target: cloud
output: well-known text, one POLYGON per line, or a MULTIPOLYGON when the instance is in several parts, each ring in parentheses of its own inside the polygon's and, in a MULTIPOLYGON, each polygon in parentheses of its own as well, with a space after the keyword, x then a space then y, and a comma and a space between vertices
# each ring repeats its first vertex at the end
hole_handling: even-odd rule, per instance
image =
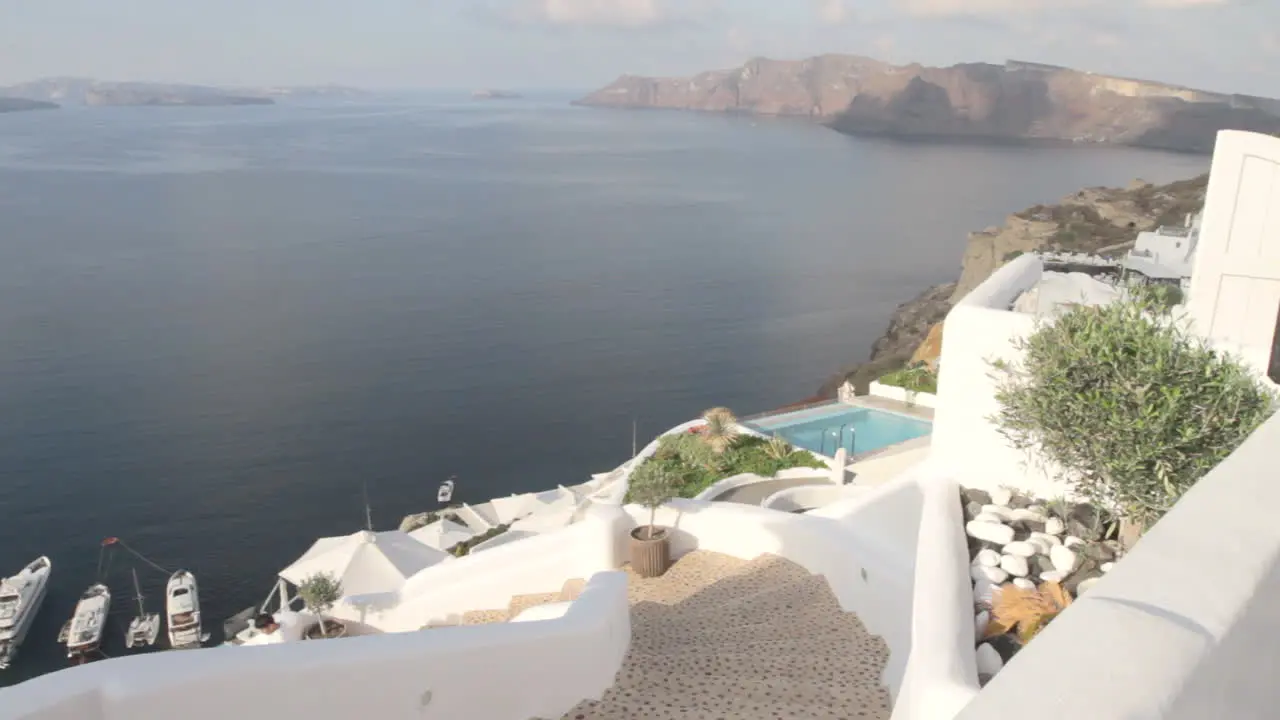
POLYGON ((846 0, 816 0, 816 12, 819 20, 825 25, 843 25, 852 19, 853 13, 846 0))
POLYGON ((541 0, 537 6, 536 14, 544 21, 554 25, 635 28, 659 24, 670 18, 668 8, 658 0, 541 0))
POLYGON ((1229 0, 1145 0, 1144 4, 1149 7, 1164 8, 1178 8, 1201 7, 1223 5, 1228 4, 1229 0))

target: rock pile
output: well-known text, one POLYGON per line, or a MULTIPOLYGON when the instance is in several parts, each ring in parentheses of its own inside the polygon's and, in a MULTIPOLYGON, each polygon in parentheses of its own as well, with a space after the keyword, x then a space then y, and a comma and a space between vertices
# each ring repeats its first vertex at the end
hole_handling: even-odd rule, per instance
POLYGON ((1073 598, 1086 591, 1111 569, 1122 553, 1120 543, 1115 539, 1112 519, 1089 504, 1062 501, 1044 502, 1004 489, 989 492, 976 489, 962 489, 961 496, 971 563, 970 572, 973 583, 979 679, 985 685, 1022 646, 1012 632, 984 639, 991 620, 991 609, 997 593, 1009 586, 1032 590, 1047 582, 1059 583, 1073 598))

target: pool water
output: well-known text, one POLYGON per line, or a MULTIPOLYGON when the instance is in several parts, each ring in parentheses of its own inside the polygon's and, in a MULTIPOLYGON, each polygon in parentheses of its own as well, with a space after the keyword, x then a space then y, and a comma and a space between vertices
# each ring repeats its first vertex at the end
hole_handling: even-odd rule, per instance
POLYGON ((932 429, 931 422, 892 412, 840 404, 761 418, 745 423, 750 427, 768 435, 778 434, 793 445, 827 456, 832 456, 839 447, 844 447, 850 456, 876 450, 930 434, 932 429))

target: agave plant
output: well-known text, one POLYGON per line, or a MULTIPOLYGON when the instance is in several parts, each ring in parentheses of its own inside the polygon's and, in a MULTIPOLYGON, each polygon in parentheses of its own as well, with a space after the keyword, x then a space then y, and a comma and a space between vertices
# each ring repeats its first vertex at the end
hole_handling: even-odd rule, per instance
POLYGON ((984 633, 984 639, 1004 634, 1015 629, 1018 640, 1025 645, 1072 603, 1071 595, 1057 582, 1045 582, 1035 589, 1024 589, 1011 584, 1001 587, 996 593, 992 603, 992 618, 984 633))
POLYGON ((768 440, 768 442, 764 449, 766 454, 772 459, 781 461, 789 457, 794 451, 793 446, 780 436, 776 434, 768 440))
POLYGON ((716 454, 721 454, 729 448, 737 434, 737 419, 731 410, 723 407, 717 407, 706 410, 703 414, 705 424, 700 435, 716 454))

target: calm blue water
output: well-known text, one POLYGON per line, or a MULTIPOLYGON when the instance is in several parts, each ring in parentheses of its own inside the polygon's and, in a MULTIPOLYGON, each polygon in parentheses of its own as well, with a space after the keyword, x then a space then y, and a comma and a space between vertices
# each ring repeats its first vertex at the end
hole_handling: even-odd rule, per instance
POLYGON ((830 457, 842 446, 852 455, 876 450, 930 434, 932 429, 932 423, 891 412, 865 408, 849 409, 846 405, 832 408, 804 411, 749 422, 753 428, 769 434, 778 434, 792 444, 830 457))
MULTIPOLYGON (((7 575, 41 553, 54 559, 52 593, 7 683, 65 665, 53 638, 79 593, 93 581, 100 539, 118 535, 166 567, 185 566, 198 574, 207 617, 217 621, 264 597, 274 575, 320 536, 350 533, 364 525, 362 486, 367 486, 376 527, 394 527, 405 513, 432 507, 437 483, 456 473, 461 501, 580 482, 627 459, 634 416, 643 440, 716 404, 749 414, 806 398, 838 366, 864 358, 896 305, 930 284, 955 278, 967 232, 1000 222, 1007 213, 1093 185, 1182 178, 1205 170, 1205 159, 1132 151, 947 146, 856 140, 805 124, 692 114, 611 112, 568 107, 568 96, 507 103, 440 97, 382 99, 360 104, 229 108, 87 108, 0 115, 0 571, 7 575)), ((128 613, 126 562, 116 562, 111 575, 121 621, 107 648, 117 654, 128 613)), ((153 607, 158 607, 164 576, 139 565, 153 607)))

